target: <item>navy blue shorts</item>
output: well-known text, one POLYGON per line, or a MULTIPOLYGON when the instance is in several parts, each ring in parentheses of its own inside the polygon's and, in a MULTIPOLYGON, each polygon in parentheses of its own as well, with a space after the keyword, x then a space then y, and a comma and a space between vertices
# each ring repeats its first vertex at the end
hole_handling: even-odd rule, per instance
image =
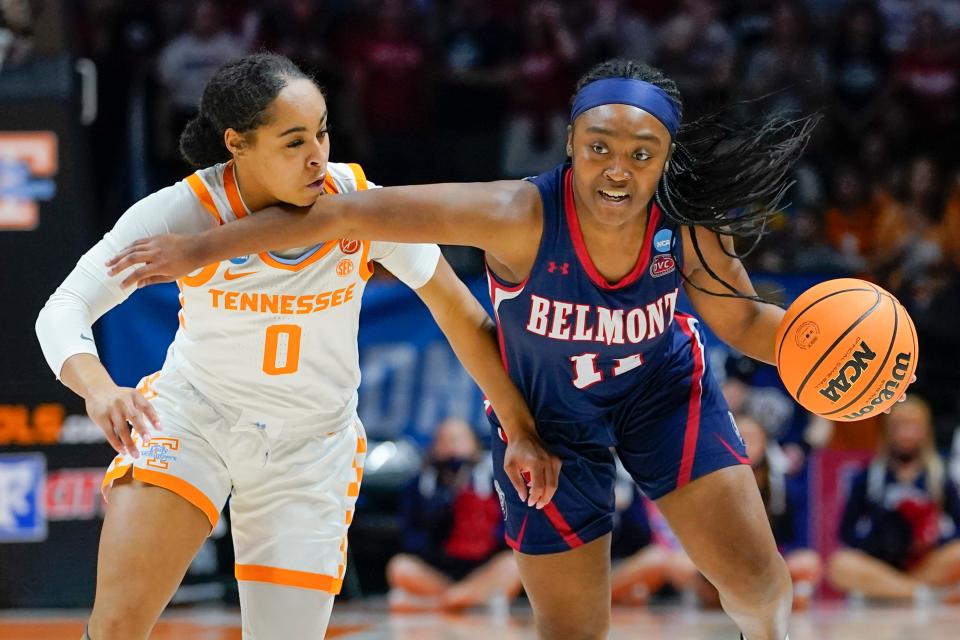
POLYGON ((502 467, 506 445, 495 415, 489 415, 493 430, 491 441, 497 489, 504 512, 507 543, 516 550, 530 554, 547 554, 569 550, 612 531, 616 469, 613 450, 645 495, 654 500, 698 478, 725 467, 749 463, 743 442, 704 356, 701 337, 686 331, 689 351, 656 377, 657 392, 642 390, 596 420, 576 422, 537 422, 538 432, 550 451, 563 461, 558 488, 550 504, 540 510, 522 503, 502 467))

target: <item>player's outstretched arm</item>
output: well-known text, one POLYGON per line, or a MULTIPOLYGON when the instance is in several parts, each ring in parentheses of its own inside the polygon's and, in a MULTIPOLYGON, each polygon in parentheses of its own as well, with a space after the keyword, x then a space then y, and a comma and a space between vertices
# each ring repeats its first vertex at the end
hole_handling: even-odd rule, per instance
POLYGON ((343 238, 411 243, 424 242, 470 246, 481 248, 503 263, 510 264, 536 246, 540 232, 540 197, 534 184, 523 181, 500 181, 487 183, 455 183, 392 187, 322 197, 309 209, 270 208, 240 220, 192 237, 167 235, 142 240, 131 245, 107 264, 113 274, 135 265, 143 265, 127 276, 124 284, 147 284, 177 279, 206 264, 256 252, 306 246, 332 239, 343 238))
POLYGON ((550 502, 557 488, 561 464, 558 458, 549 453, 539 437, 531 414, 522 396, 506 373, 500 358, 495 325, 478 301, 442 257, 432 278, 416 291, 429 309, 460 361, 490 401, 505 433, 508 443, 504 461, 504 468, 520 498, 530 506, 542 508, 550 502))
POLYGON ((775 305, 740 297, 721 297, 707 292, 728 295, 734 293, 722 283, 728 283, 739 295, 756 296, 752 283, 740 260, 731 256, 734 247, 732 239, 698 227, 694 227, 700 251, 699 256, 693 244, 691 227, 683 230, 686 285, 685 289, 696 311, 718 337, 739 351, 757 360, 771 364, 775 363, 774 346, 776 333, 785 311, 775 305))

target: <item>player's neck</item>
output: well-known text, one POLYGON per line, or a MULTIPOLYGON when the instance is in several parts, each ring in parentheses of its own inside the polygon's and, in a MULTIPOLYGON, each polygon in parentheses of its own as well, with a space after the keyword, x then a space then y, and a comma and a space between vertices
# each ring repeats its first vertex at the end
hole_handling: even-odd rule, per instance
POLYGON ((237 188, 243 203, 250 212, 255 212, 279 203, 277 201, 255 177, 250 170, 240 163, 234 162, 233 168, 235 177, 237 182, 237 188))
POLYGON ((621 224, 611 224, 594 216, 586 207, 577 207, 577 213, 585 246, 592 262, 603 277, 609 282, 617 282, 633 270, 642 251, 648 220, 647 214, 632 217, 621 224))

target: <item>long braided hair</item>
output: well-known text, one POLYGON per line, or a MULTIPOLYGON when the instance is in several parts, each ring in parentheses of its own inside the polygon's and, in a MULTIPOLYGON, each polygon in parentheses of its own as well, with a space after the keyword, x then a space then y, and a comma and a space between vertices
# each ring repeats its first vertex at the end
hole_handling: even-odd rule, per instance
MULTIPOLYGON (((747 256, 756 247, 770 220, 776 214, 787 191, 794 184, 789 172, 803 152, 820 117, 815 115, 792 118, 782 114, 768 114, 755 121, 743 122, 734 117, 732 109, 725 109, 681 126, 674 142, 676 146, 671 159, 658 184, 654 198, 665 215, 679 225, 690 227, 692 245, 706 272, 729 292, 717 292, 702 288, 681 274, 685 281, 702 292, 721 297, 746 298, 768 303, 761 297, 742 293, 715 273, 704 258, 694 227, 700 227, 714 232, 725 254, 738 259, 747 256), (721 240, 723 236, 751 239, 752 245, 742 253, 728 251, 721 240)), ((634 60, 614 59, 596 65, 578 81, 577 92, 591 82, 607 78, 626 78, 644 81, 659 87, 673 100, 682 116, 682 100, 676 84, 658 69, 634 60)))

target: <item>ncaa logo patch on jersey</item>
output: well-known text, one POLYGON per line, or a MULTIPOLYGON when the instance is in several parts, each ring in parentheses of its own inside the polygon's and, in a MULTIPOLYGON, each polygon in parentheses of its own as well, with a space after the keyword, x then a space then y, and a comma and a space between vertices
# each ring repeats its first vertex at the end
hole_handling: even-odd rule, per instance
POLYGON ((664 253, 669 251, 671 247, 673 235, 671 229, 662 229, 656 233, 654 237, 653 243, 655 251, 660 253, 664 253))
POLYGON ((241 265, 245 263, 250 259, 250 255, 241 256, 229 259, 229 262, 235 265, 241 265))
POLYGON ((674 258, 668 255, 656 255, 651 263, 650 272, 651 276, 655 278, 672 273, 675 269, 676 264, 674 258))

